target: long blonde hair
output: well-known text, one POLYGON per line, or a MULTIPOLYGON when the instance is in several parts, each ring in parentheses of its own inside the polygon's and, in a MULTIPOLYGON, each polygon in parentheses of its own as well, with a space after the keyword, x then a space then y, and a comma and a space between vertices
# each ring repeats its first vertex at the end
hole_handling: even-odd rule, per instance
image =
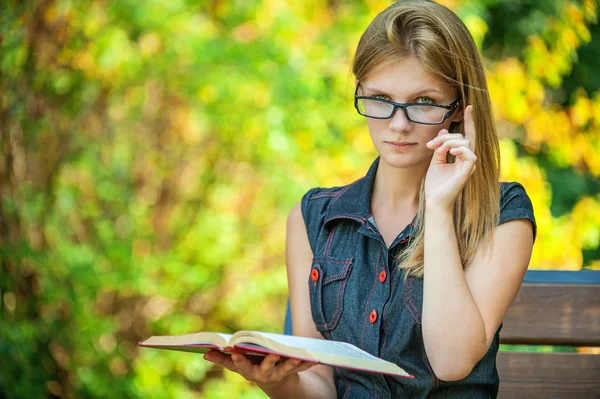
MULTIPOLYGON (((425 69, 441 77, 443 81, 454 87, 461 96, 461 108, 472 103, 474 124, 477 134, 475 153, 478 158, 477 167, 456 200, 453 212, 454 224, 461 261, 463 268, 470 263, 480 242, 489 243, 489 238, 498 221, 499 209, 499 184, 500 152, 482 60, 473 38, 464 24, 453 12, 443 6, 427 0, 403 0, 391 5, 377 16, 366 29, 359 42, 353 64, 353 72, 358 83, 380 67, 410 56, 416 57, 425 69)), ((423 227, 425 208, 423 183, 419 198, 414 237, 409 243, 407 248, 398 256, 399 267, 405 269, 407 276, 423 277, 424 265, 424 231, 423 227)), ((451 124, 449 131, 464 133, 463 121, 451 124)))

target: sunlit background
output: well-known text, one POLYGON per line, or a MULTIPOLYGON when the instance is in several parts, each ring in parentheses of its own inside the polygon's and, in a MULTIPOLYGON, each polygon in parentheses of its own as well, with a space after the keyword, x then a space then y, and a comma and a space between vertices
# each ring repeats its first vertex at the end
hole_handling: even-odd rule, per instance
MULTIPOLYGON (((353 81, 349 66, 361 32, 390 1, 288 0, 47 0, 43 1, 3 0, 0 5, 0 398, 265 398, 259 390, 235 374, 214 367, 197 355, 137 348, 137 342, 151 335, 181 334, 203 330, 228 331, 243 329, 282 331, 287 289, 284 261, 285 220, 290 209, 310 187, 346 184, 363 175, 376 155, 363 120, 352 107, 353 81)), ((531 269, 600 269, 600 35, 597 0, 462 0, 444 0, 468 26, 485 57, 491 95, 501 139, 503 180, 522 182, 532 199, 539 226, 531 269)))

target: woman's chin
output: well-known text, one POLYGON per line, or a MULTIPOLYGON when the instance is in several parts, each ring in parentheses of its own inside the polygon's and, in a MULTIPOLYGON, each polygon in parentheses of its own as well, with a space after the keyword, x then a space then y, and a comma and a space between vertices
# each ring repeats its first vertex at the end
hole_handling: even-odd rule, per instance
POLYGON ((421 157, 417 157, 411 156, 407 154, 389 154, 381 153, 380 156, 382 161, 383 161, 388 165, 393 168, 402 169, 420 169, 427 168, 427 166, 430 162, 432 158, 425 159, 421 157))

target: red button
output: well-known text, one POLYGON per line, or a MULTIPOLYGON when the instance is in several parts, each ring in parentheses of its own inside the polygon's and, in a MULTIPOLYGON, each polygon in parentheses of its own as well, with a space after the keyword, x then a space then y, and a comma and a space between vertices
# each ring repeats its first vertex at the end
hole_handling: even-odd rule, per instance
POLYGON ((386 274, 385 270, 382 270, 379 275, 379 280, 382 284, 384 282, 386 278, 386 274))
POLYGON ((319 277, 319 273, 318 270, 314 269, 311 272, 311 278, 313 281, 317 281, 319 277))
POLYGON ((373 325, 376 322, 377 318, 377 313, 375 309, 373 309, 369 316, 369 320, 373 325))

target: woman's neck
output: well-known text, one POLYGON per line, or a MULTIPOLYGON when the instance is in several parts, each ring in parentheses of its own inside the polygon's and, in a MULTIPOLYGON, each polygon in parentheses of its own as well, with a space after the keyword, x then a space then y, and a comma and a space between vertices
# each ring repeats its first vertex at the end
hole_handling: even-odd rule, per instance
POLYGON ((371 203, 390 209, 400 210, 408 207, 416 209, 418 207, 419 195, 422 180, 426 173, 428 165, 423 167, 407 168, 394 168, 380 160, 374 184, 371 203))

